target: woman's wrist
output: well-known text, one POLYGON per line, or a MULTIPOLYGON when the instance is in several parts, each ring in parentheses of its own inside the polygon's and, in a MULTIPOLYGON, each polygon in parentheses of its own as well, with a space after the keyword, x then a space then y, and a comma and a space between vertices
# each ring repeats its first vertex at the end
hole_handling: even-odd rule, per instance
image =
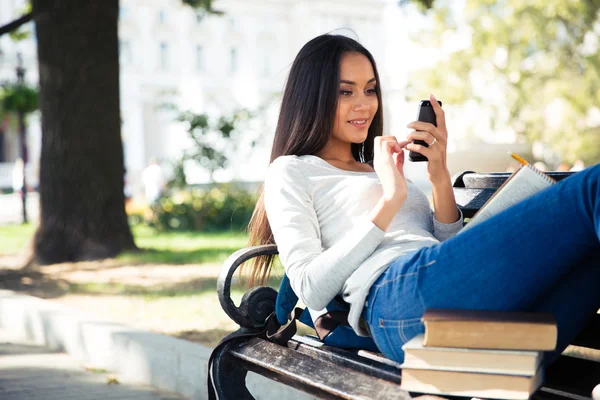
POLYGON ((440 185, 447 185, 447 184, 451 186, 451 178, 448 170, 445 166, 438 169, 434 170, 429 173, 429 177, 431 184, 435 186, 440 185))
POLYGON ((432 179, 432 195, 434 206, 434 210, 435 212, 434 217, 439 223, 447 224, 456 222, 459 217, 459 213, 457 208, 450 176, 449 172, 446 168, 445 172, 441 173, 435 175, 435 179, 432 179))
POLYGON ((404 195, 398 195, 391 197, 383 195, 371 213, 371 221, 379 228, 384 231, 386 231, 391 223, 392 219, 402 206, 406 198, 406 194, 404 195))

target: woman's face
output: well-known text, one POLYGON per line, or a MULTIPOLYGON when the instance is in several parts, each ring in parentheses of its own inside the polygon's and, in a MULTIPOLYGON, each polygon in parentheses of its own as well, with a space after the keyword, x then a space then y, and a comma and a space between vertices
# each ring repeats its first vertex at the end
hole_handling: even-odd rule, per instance
POLYGON ((378 109, 378 100, 375 88, 377 84, 373 68, 368 58, 360 53, 347 53, 341 58, 340 69, 340 82, 336 115, 332 135, 330 140, 345 143, 361 143, 366 140, 369 127, 378 109))

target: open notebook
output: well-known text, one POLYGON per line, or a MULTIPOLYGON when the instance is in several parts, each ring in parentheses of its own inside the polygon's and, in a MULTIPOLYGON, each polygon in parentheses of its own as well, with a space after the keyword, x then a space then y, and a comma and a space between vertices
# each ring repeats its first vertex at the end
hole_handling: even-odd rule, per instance
POLYGON ((530 164, 526 164, 521 166, 518 170, 514 172, 494 194, 481 208, 463 229, 463 231, 472 227, 486 220, 507 208, 556 183, 556 181, 530 164))

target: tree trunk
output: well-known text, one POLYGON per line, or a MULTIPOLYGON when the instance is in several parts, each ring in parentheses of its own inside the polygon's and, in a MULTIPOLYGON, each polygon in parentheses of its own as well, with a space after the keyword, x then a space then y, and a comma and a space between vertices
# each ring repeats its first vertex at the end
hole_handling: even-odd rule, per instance
POLYGON ((35 255, 42 264, 70 261, 96 259, 114 256, 123 250, 135 248, 124 207, 124 166, 120 127, 118 42, 118 0, 32 0, 36 26, 40 79, 40 108, 42 116, 42 144, 40 170, 40 224, 35 236, 35 255))

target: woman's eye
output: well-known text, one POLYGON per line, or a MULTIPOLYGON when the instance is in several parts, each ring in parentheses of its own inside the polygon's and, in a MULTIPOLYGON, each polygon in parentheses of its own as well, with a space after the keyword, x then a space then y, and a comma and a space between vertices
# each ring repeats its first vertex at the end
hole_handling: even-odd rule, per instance
POLYGON ((352 91, 344 90, 340 90, 340 95, 344 96, 348 96, 352 95, 352 91))
POLYGON ((369 95, 376 95, 376 90, 374 89, 369 89, 365 91, 367 92, 366 93, 369 95))

